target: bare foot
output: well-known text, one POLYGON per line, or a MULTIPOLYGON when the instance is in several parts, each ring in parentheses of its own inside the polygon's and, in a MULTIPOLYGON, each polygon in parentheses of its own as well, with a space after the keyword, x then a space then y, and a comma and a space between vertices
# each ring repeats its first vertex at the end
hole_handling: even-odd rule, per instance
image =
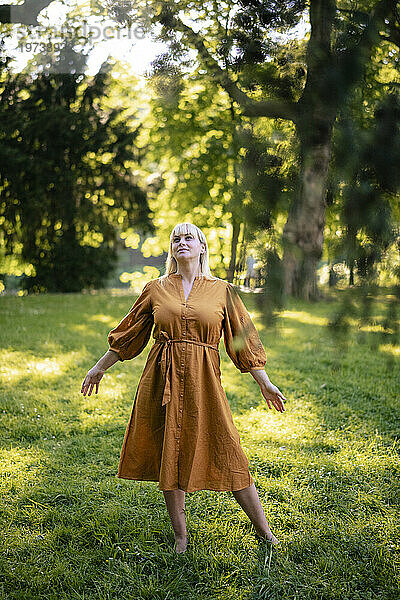
POLYGON ((257 532, 257 536, 263 540, 267 541, 272 545, 277 545, 280 543, 278 539, 278 538, 270 531, 268 532, 261 533, 257 532))
POLYGON ((179 554, 185 552, 187 547, 187 537, 181 537, 177 536, 175 539, 174 549, 177 554, 179 554))

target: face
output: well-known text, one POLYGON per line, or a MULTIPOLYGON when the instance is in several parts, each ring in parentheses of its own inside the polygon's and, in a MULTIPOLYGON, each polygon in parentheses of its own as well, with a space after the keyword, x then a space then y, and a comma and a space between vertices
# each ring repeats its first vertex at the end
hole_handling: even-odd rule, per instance
POLYGON ((200 255, 205 249, 204 245, 191 233, 184 234, 175 234, 172 240, 172 254, 179 264, 180 260, 186 261, 195 259, 199 260, 200 255))

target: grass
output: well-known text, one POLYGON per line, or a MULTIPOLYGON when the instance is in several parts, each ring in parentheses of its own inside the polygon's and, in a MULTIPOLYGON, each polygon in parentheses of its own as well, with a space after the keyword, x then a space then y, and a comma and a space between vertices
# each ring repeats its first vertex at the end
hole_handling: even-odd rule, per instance
POLYGON ((251 294, 243 297, 256 323, 268 354, 267 373, 287 398, 285 414, 269 410, 254 379, 240 373, 227 357, 221 340, 222 380, 270 527, 283 543, 271 553, 256 539, 252 525, 230 492, 199 491, 187 495, 186 504, 189 544, 186 554, 173 554, 174 537, 162 494, 155 482, 134 482, 115 478, 122 439, 147 351, 131 362, 117 363, 105 375, 98 394, 84 398, 80 393, 81 379, 107 348, 106 334, 131 307, 133 298, 107 294, 0 297, 1 389, 1 480, 0 599, 15 600, 126 600, 196 600, 327 599, 344 600, 397 599, 399 595, 399 348, 383 337, 380 327, 390 292, 383 289, 373 309, 373 321, 360 329, 351 318, 347 339, 332 337, 327 326, 342 292, 336 291, 316 305, 291 300, 273 330, 264 327, 251 294))

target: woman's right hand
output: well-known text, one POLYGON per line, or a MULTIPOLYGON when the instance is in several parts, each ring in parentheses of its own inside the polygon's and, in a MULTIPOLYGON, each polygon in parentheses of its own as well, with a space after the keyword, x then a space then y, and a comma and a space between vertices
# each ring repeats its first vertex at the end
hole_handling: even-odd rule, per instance
POLYGON ((82 392, 85 397, 89 389, 88 395, 90 396, 92 392, 94 387, 96 387, 95 391, 96 395, 98 392, 99 384, 105 372, 105 371, 95 366, 89 370, 83 381, 81 389, 81 394, 82 392))

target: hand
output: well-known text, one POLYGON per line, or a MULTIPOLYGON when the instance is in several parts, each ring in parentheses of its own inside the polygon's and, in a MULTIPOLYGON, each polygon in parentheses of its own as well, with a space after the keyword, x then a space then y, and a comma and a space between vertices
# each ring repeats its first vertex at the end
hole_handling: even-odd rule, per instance
POLYGON ((99 384, 104 374, 105 370, 100 369, 95 366, 89 370, 82 384, 81 391, 85 397, 89 389, 89 397, 92 392, 94 387, 96 387, 95 393, 98 393, 99 384))
POLYGON ((281 392, 278 387, 277 387, 269 381, 261 381, 260 384, 260 388, 263 395, 267 402, 269 408, 271 409, 271 403, 281 413, 285 411, 285 409, 283 401, 286 401, 286 399, 281 392))

